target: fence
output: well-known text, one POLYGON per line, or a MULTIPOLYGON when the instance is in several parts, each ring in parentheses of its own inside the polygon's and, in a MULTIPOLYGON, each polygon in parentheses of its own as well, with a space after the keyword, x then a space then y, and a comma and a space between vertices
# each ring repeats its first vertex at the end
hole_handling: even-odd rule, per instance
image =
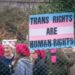
MULTIPOLYGON (((67 53, 67 54, 62 51, 63 50, 58 49, 56 53, 53 54, 48 51, 50 50, 46 51, 46 58, 42 60, 43 62, 42 63, 44 66, 44 67, 41 65, 41 60, 36 67, 35 69, 34 67, 34 75, 45 75, 43 74, 48 75, 69 75, 70 73, 70 69, 73 65, 75 59, 70 59, 71 55, 68 54, 70 54, 75 55, 74 52, 73 53, 71 49, 71 53, 67 53), (56 54, 56 63, 52 63, 51 58, 53 56, 55 56, 56 54)), ((37 11, 39 6, 39 5, 48 4, 48 2, 26 2, 22 1, 24 2, 18 1, 20 2, 16 1, 0 1, 0 9, 3 11, 4 8, 7 7, 15 8, 15 7, 19 8, 25 12, 27 17, 26 16, 26 20, 30 14, 34 14, 34 10, 36 10, 35 13, 39 12, 37 11), (33 8, 34 7, 36 8, 33 8)), ((0 75, 10 75, 9 69, 7 69, 7 65, 6 67, 3 63, 0 63, 1 64, 3 65, 0 65, 0 75)), ((58 8, 58 5, 55 5, 55 7, 53 7, 54 3, 53 6, 51 2, 49 8, 50 8, 51 5, 52 12, 55 11, 53 12, 58 11, 60 10, 57 9, 55 10, 54 8, 58 8)), ((12 32, 16 32, 14 34, 17 36, 17 35, 16 35, 18 30, 19 30, 17 26, 17 29, 15 26, 17 25, 14 26, 15 28, 13 29, 12 27, 6 28, 10 30, 10 29, 14 31, 12 32)), ((23 34, 21 33, 23 32, 20 33, 20 31, 18 35, 20 35, 22 34, 19 38, 21 38, 21 40, 17 40, 20 41, 25 41, 22 39, 23 34)), ((10 35, 11 34, 13 33, 8 32, 6 36, 10 35)), ((41 5, 40 8, 41 9, 40 12, 43 8, 45 6, 42 7, 41 5)), ((75 1, 74 0, 73 7, 75 9, 74 5, 75 1)), ((46 7, 44 10, 45 10, 48 8, 46 7)), ((57 2, 59 4, 59 8, 60 7, 60 4, 57 2)), ((70 6, 71 7, 70 3, 68 7, 70 6)), ((47 11, 44 11, 44 13, 47 12, 47 11)), ((62 10, 63 8, 63 7, 62 5, 62 9, 60 8, 62 10)), ((12 19, 8 20, 11 21, 11 20, 12 19)), ((73 11, 75 12, 74 9, 73 11)), ((25 38, 27 37, 23 37, 24 38, 25 38)), ((65 3, 67 3, 66 1, 65 3)), ((47 9, 49 10, 51 9, 49 9, 47 9)), ((9 15, 8 13, 7 15, 9 15)), ((16 23, 17 24, 17 20, 16 23)), ((0 25, 2 25, 1 23, 0 25)), ((24 30, 23 28, 22 30, 24 30)), ((2 61, 1 59, 0 61, 2 61)), ((51 11, 48 11, 49 12, 51 11)), ((68 48, 67 49, 68 51, 68 48)))
MULTIPOLYGON (((33 75, 70 75, 70 69, 73 65, 75 61, 75 53, 73 52, 72 51, 72 47, 71 49, 70 47, 71 50, 69 50, 70 49, 68 48, 66 48, 67 52, 67 55, 64 50, 65 49, 57 49, 55 53, 51 53, 51 50, 46 50, 46 56, 43 58, 41 58, 41 57, 37 59, 33 65, 33 75), (52 56, 56 56, 56 60, 55 58, 53 59, 57 61, 53 62, 52 62, 51 58, 52 60, 52 56), (68 52, 68 50, 70 51, 68 52)), ((0 74, 3 75, 12 75, 9 73, 14 73, 15 71, 15 70, 11 64, 9 63, 7 62, 9 62, 8 59, 4 59, 0 57, 0 74), (11 66, 10 65, 8 69, 8 66, 4 65, 7 64, 7 65, 10 64, 11 66)), ((22 66, 17 67, 19 68, 22 66)), ((21 71, 22 73, 22 70, 21 71)))

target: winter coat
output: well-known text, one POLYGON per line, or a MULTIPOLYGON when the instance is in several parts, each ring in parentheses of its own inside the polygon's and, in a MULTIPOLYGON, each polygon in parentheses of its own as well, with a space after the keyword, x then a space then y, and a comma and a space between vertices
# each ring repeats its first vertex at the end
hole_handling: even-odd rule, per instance
POLYGON ((32 73, 32 64, 29 59, 25 58, 23 58, 19 59, 19 61, 17 63, 16 68, 15 66, 15 71, 13 75, 32 75, 33 71, 32 73))
POLYGON ((0 62, 1 61, 6 65, 8 66, 12 64, 12 62, 14 59, 14 57, 13 57, 10 59, 7 58, 3 56, 3 57, 0 58, 0 62))
POLYGON ((0 61, 0 75, 11 75, 11 73, 9 67, 4 64, 0 61))
POLYGON ((12 63, 14 59, 14 57, 13 57, 10 59, 7 58, 3 56, 4 57, 0 57, 0 61, 7 66, 8 66, 12 74, 14 72, 12 63))
POLYGON ((38 58, 35 62, 33 66, 33 75, 48 75, 48 71, 47 68, 48 70, 47 66, 42 59, 38 58))

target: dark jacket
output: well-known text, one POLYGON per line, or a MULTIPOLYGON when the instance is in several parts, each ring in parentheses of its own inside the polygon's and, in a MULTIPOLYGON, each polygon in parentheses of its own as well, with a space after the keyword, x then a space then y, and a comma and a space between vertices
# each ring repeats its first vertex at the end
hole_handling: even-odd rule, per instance
POLYGON ((14 57, 13 57, 10 59, 7 58, 3 56, 3 57, 0 58, 0 61, 4 64, 9 67, 12 74, 14 72, 12 64, 12 62, 14 59, 14 57), (10 67, 10 66, 11 66, 12 67, 10 67))
POLYGON ((0 58, 0 62, 1 61, 6 65, 8 66, 11 65, 11 64, 14 59, 14 57, 13 57, 10 59, 7 58, 3 56, 3 57, 0 58))
POLYGON ((38 58, 35 62, 33 66, 33 75, 48 75, 48 71, 47 68, 48 70, 47 66, 42 59, 38 58))
POLYGON ((4 64, 0 61, 0 75, 11 75, 9 67, 4 64))

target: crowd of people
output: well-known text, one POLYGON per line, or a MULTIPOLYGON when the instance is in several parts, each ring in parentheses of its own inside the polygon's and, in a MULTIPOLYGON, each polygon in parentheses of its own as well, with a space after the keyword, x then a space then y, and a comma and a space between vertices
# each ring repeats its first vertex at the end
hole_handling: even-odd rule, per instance
POLYGON ((0 48, 0 75, 69 75, 66 73, 68 72, 66 68, 65 69, 65 65, 72 65, 72 63, 70 63, 70 62, 67 58, 67 62, 65 63, 64 59, 58 60, 63 57, 64 57, 63 54, 61 58, 61 56, 62 52, 61 54, 61 50, 58 50, 57 55, 60 57, 57 57, 57 61, 56 64, 52 64, 49 57, 51 56, 47 56, 45 50, 34 50, 30 51, 27 45, 23 43, 16 44, 16 47, 14 48, 10 45, 2 45, 1 43, 0 48), (57 65, 57 69, 56 67, 57 65), (60 66, 60 70, 59 68, 60 66), (61 69, 62 68, 64 69, 61 69), (62 71, 64 72, 61 72, 62 71), (58 74, 57 73, 58 71, 58 74))
POLYGON ((41 50, 40 52, 40 50, 34 51, 35 50, 31 51, 30 51, 26 44, 20 43, 21 44, 16 44, 16 46, 14 49, 12 46, 8 45, 0 45, 0 75, 48 75, 47 68, 47 67, 43 60, 45 57, 45 51, 41 50), (41 72, 42 71, 44 72, 41 72))

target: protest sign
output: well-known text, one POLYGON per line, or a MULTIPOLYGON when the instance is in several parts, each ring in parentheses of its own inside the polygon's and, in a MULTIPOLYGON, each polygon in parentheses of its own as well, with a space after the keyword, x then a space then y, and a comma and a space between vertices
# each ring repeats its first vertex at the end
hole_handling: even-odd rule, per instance
POLYGON ((44 49, 58 48, 62 48, 73 47, 74 45, 74 13, 72 12, 68 12, 66 13, 61 13, 47 14, 43 14, 31 15, 29 18, 29 45, 31 50, 44 49))

